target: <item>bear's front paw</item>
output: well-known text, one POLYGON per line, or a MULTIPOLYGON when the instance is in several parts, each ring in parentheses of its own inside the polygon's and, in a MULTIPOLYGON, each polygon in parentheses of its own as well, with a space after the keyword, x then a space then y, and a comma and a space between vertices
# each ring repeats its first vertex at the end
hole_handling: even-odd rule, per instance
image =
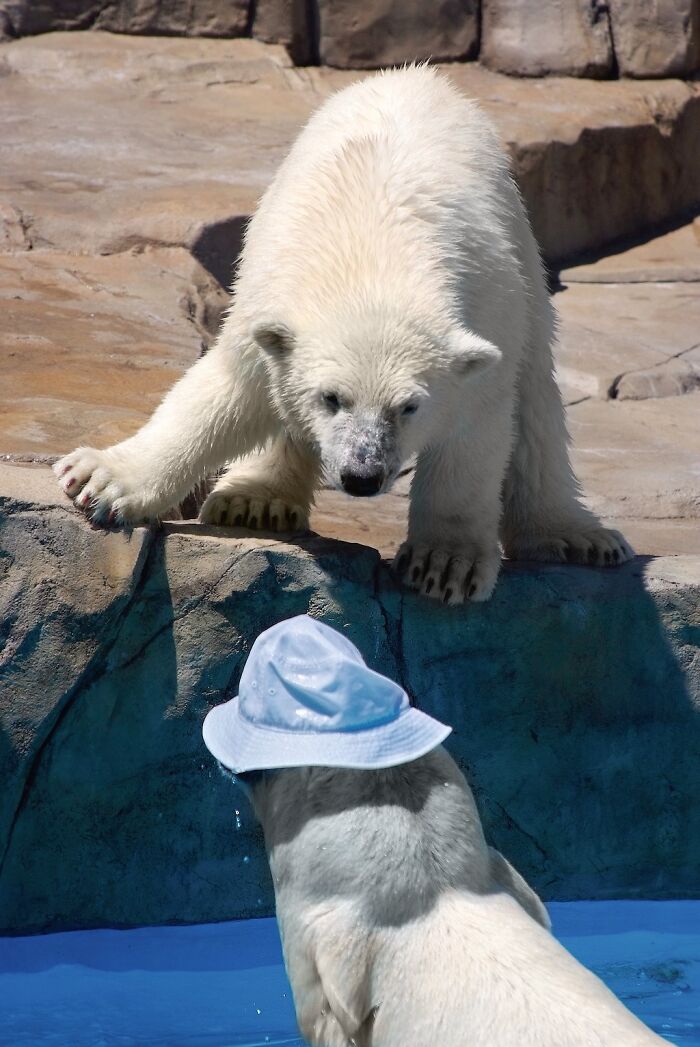
POLYGON ((278 498, 249 496, 215 490, 208 497, 200 510, 200 518, 202 522, 214 525, 280 532, 300 531, 308 529, 309 519, 308 512, 303 506, 278 498))
POLYGON ((451 605, 460 604, 466 599, 474 602, 487 600, 493 592, 500 568, 500 552, 494 551, 437 548, 425 543, 412 543, 408 541, 401 546, 394 560, 393 568, 398 577, 410 588, 430 597, 451 605))
POLYGON ((120 461, 111 451, 82 447, 64 457, 54 464, 53 469, 63 490, 78 508, 82 509, 93 522, 99 524, 135 524, 157 519, 158 513, 141 487, 131 479, 128 465, 120 461))
POLYGON ((510 559, 546 562, 566 562, 603 567, 620 565, 634 558, 635 552, 620 532, 600 526, 579 526, 575 523, 568 527, 563 525, 550 534, 518 536, 506 543, 506 554, 510 559))

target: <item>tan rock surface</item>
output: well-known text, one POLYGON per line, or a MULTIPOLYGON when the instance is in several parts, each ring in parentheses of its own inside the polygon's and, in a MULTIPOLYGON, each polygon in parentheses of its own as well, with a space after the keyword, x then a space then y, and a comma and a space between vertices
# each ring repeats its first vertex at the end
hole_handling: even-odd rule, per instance
MULTIPOLYGON (((700 283, 572 283, 554 297, 561 321, 559 350, 557 356, 558 369, 567 400, 571 402, 586 396, 613 397, 624 394, 625 384, 619 385, 623 375, 639 371, 650 372, 676 357, 682 358, 700 344, 700 283)), ((678 390, 654 389, 652 383, 647 396, 674 395, 678 390)), ((686 370, 691 373, 690 361, 686 361, 687 368, 677 365, 677 371, 686 370)))
POLYGON ((589 323, 607 323, 636 341, 661 353, 675 353, 689 349, 698 343, 700 335, 700 288, 686 283, 641 284, 616 285, 604 284, 596 286, 574 284, 556 296, 557 307, 562 317, 589 323))
POLYGON ((559 273, 562 284, 586 282, 597 283, 700 282, 700 217, 667 233, 653 236, 637 244, 609 251, 595 261, 565 268, 559 273))
POLYGON ((573 442, 574 463, 593 508, 607 518, 619 517, 662 520, 683 519, 698 519, 698 542, 700 543, 700 395, 694 393, 671 400, 657 399, 641 401, 603 402, 592 399, 569 408, 569 424, 573 442))
POLYGON ((408 500, 405 494, 393 493, 366 499, 353 499, 341 492, 333 490, 323 490, 318 493, 315 508, 311 513, 310 527, 323 536, 370 546, 377 549, 384 557, 391 559, 406 536, 408 513, 408 500))
POLYGON ((639 400, 662 397, 678 396, 700 389, 700 347, 650 368, 627 373, 618 380, 615 387, 615 398, 619 400, 639 400))
MULTIPOLYGON (((7 43, 0 48, 0 119, 3 129, 3 164, 0 176, 0 206, 13 209, 12 236, 33 245, 80 252, 110 252, 141 243, 193 246, 211 226, 247 216, 306 118, 326 95, 361 75, 327 69, 294 69, 285 49, 253 41, 133 37, 92 32, 48 34, 7 43)), ((510 152, 542 246, 550 257, 559 258, 596 246, 673 215, 700 200, 697 142, 700 136, 700 86, 678 82, 587 82, 553 78, 534 82, 510 79, 471 63, 444 67, 460 88, 479 100, 495 119, 510 152)), ((235 237, 228 268, 235 256, 235 237)))
POLYGON ((30 245, 88 253, 109 253, 144 244, 193 246, 211 224, 248 215, 314 102, 311 93, 296 89, 298 78, 284 49, 246 40, 228 41, 134 38, 95 33, 77 35, 57 33, 7 44, 0 52, 9 73, 0 83, 0 116, 4 133, 4 160, 0 182, 0 196, 21 215, 30 245))
POLYGON ((34 251, 0 256, 0 308, 3 316, 0 337, 0 452, 30 454, 66 452, 79 442, 107 445, 130 434, 148 417, 171 384, 198 357, 208 324, 227 300, 225 294, 183 248, 93 257, 34 251))

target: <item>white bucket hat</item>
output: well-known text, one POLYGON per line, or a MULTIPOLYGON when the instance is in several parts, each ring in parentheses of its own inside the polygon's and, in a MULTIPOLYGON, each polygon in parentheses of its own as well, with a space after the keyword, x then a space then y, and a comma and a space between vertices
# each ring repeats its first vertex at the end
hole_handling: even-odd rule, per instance
POLYGON ((389 767, 414 760, 438 746, 452 729, 409 705, 407 694, 394 682, 368 668, 355 646, 339 633, 305 615, 284 621, 263 632, 253 644, 241 677, 238 696, 210 710, 203 724, 203 738, 208 749, 221 764, 235 772, 313 765, 365 769, 389 767))

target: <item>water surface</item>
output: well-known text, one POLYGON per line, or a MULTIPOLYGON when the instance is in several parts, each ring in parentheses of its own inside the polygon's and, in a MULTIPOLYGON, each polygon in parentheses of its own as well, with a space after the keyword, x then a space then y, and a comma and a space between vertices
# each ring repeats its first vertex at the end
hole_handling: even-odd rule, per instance
MULTIPOLYGON (((293 1047, 304 1047, 297 1033, 291 994, 282 963, 279 939, 274 919, 263 919, 186 927, 144 928, 126 931, 105 930, 0 939, 0 1046, 5 1047, 293 1047)), ((700 1047, 700 901, 678 902, 592 902, 556 903, 549 906, 556 936, 587 966, 594 970, 647 1024, 678 1047, 700 1047)))

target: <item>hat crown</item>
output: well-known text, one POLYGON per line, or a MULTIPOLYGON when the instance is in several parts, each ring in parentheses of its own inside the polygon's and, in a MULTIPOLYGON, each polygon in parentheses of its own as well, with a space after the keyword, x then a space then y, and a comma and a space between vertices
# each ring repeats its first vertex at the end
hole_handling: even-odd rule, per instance
POLYGON ((347 732, 366 730, 394 721, 409 705, 404 691, 394 682, 368 668, 356 647, 341 634, 305 614, 279 623, 261 634, 254 643, 242 674, 239 689, 241 717, 258 726, 286 731, 347 732))

